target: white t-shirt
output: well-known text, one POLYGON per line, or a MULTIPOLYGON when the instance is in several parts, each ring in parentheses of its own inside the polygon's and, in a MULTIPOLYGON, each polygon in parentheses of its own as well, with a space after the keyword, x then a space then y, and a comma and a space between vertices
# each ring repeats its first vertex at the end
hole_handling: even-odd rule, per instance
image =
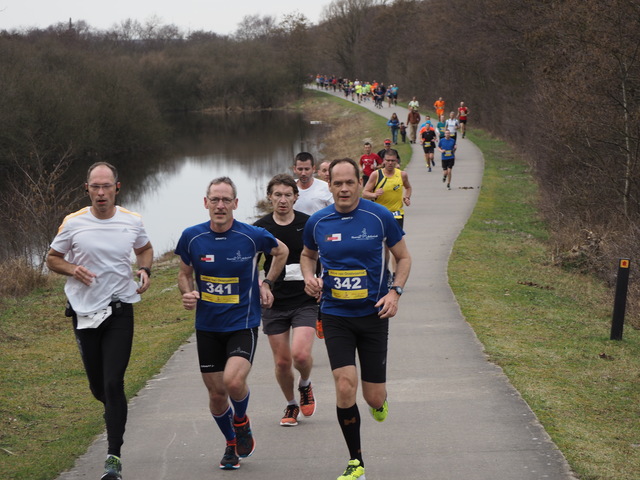
POLYGON ((322 180, 315 178, 312 184, 309 188, 305 189, 300 188, 299 184, 299 196, 294 206, 295 210, 300 211, 308 215, 311 215, 317 211, 333 203, 334 203, 333 196, 329 189, 328 183, 322 180))
POLYGON ((449 130, 452 135, 456 134, 457 129, 459 125, 459 121, 456 119, 447 119, 445 123, 446 124, 446 128, 449 130))
POLYGON ((107 307, 113 294, 117 294, 120 300, 126 303, 134 303, 140 301, 140 296, 136 292, 137 286, 134 280, 131 267, 131 253, 133 249, 143 247, 149 240, 140 216, 116 205, 116 213, 112 218, 104 220, 94 217, 88 206, 65 217, 51 245, 52 249, 65 255, 65 259, 71 263, 84 266, 96 275, 90 287, 72 277, 68 277, 65 286, 65 294, 77 315, 89 315, 107 307))

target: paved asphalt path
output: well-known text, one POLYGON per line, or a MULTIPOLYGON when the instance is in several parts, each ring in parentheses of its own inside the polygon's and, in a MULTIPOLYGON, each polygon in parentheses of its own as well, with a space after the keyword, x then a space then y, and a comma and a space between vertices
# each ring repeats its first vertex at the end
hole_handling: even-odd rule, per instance
MULTIPOLYGON (((363 448, 367 480, 496 480, 573 479, 569 466, 518 392, 511 385, 500 368, 487 361, 480 343, 463 317, 447 281, 447 262, 454 242, 474 208, 482 181, 483 155, 468 139, 460 139, 450 192, 445 188, 440 171, 427 172, 420 145, 413 145, 413 158, 407 170, 413 187, 412 205, 406 209, 405 231, 413 262, 411 275, 400 303, 400 312, 391 322, 388 367, 389 418, 382 424, 373 421, 360 395, 358 402, 362 418, 363 448)), ((199 375, 194 337, 179 349, 156 377, 131 401, 123 454, 124 480, 173 479, 333 480, 344 471, 349 456, 336 419, 334 388, 323 340, 317 340, 314 348, 315 364, 312 377, 318 407, 314 416, 301 419, 297 427, 278 426, 285 403, 274 377, 272 356, 266 339, 262 334, 250 378, 251 398, 248 411, 257 443, 253 456, 243 460, 239 471, 222 471, 217 467, 224 449, 224 439, 209 414, 207 395, 199 375)), ((60 480, 100 479, 106 451, 106 437, 104 433, 60 480)), ((408 110, 398 107, 376 109, 369 102, 363 106, 388 118, 395 111, 403 122, 408 110)), ((383 139, 374 139, 377 147, 383 139)))

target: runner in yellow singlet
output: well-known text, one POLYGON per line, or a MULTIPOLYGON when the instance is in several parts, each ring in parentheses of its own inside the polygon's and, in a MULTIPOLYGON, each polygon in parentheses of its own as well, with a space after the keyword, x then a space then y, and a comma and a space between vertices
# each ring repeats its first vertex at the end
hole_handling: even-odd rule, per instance
POLYGON ((404 205, 409 206, 412 189, 407 172, 400 170, 397 166, 398 160, 397 156, 393 150, 389 150, 385 155, 384 160, 384 167, 373 172, 364 188, 363 197, 367 199, 372 200, 384 206, 393 213, 402 228, 404 217, 404 205))
MULTIPOLYGON (((363 190, 363 197, 385 206, 394 216, 402 229, 403 228, 404 216, 404 206, 410 206, 410 201, 412 189, 407 172, 397 169, 398 161, 397 153, 393 150, 388 150, 384 156, 384 167, 373 172, 363 190)), ((391 266, 391 274, 389 277, 390 285, 394 282, 395 263, 391 266)), ((389 253, 387 249, 385 254, 388 263, 389 257, 389 253)))

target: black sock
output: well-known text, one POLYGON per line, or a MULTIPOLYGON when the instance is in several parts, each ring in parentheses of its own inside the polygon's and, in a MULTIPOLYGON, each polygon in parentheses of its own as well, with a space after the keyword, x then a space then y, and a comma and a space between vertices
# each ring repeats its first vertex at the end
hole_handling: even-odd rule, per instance
POLYGON ((358 459, 362 465, 364 465, 361 450, 360 425, 361 421, 359 411, 357 404, 355 404, 351 407, 347 408, 336 408, 338 420, 349 451, 350 457, 352 459, 358 459))

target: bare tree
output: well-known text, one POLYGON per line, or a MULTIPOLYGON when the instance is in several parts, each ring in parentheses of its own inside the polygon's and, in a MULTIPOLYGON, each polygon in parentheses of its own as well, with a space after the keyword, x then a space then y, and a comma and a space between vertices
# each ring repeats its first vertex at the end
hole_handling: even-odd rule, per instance
POLYGON ((261 17, 257 14, 253 15, 246 15, 238 25, 237 29, 234 35, 234 39, 241 41, 249 41, 268 37, 273 33, 277 26, 275 17, 266 15, 261 17))
POLYGON ((331 48, 330 53, 336 61, 342 68, 345 75, 352 77, 356 74, 357 66, 356 48, 367 17, 373 7, 386 4, 386 0, 334 0, 324 9, 323 20, 329 33, 327 40, 331 48))
POLYGON ((17 175, 10 178, 8 182, 9 195, 4 196, 0 202, 3 207, 1 215, 3 224, 8 226, 7 230, 11 235, 6 239, 14 255, 24 258, 30 264, 39 270, 43 269, 49 245, 64 216, 72 206, 76 205, 82 197, 82 185, 70 186, 64 183, 64 175, 72 163, 71 147, 62 156, 52 162, 35 150, 30 161, 25 162, 14 159, 17 175))

